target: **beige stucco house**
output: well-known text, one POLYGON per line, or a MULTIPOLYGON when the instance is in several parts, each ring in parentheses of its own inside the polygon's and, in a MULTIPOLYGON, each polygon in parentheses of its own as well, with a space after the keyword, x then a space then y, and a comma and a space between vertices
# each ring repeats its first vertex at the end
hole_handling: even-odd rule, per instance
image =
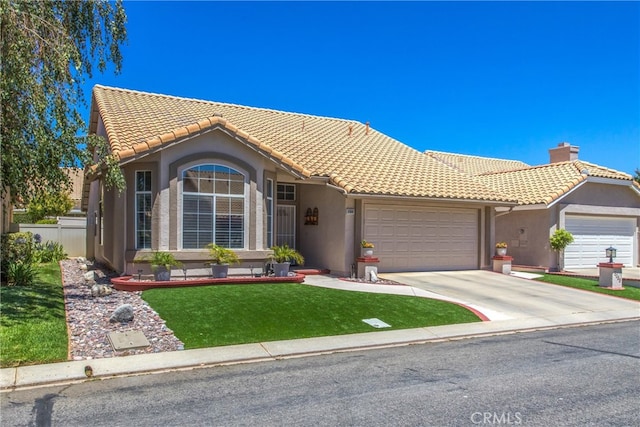
POLYGON ((557 255, 549 248, 549 238, 559 227, 572 233, 575 240, 564 251, 564 269, 594 268, 599 262, 607 261, 604 250, 613 245, 617 250, 617 261, 628 267, 639 266, 640 250, 638 229, 640 225, 640 187, 630 175, 590 163, 578 159, 578 147, 563 142, 549 151, 550 163, 538 166, 529 166, 521 162, 437 152, 426 152, 427 156, 438 160, 455 168, 498 192, 518 200, 517 206, 496 208, 495 223, 495 240, 508 242, 508 254, 514 257, 514 263, 529 266, 541 266, 553 270, 559 268, 557 255))
POLYGON ((133 260, 153 250, 171 251, 189 268, 201 267, 208 257, 204 245, 213 242, 235 249, 246 266, 264 262, 272 245, 286 243, 298 249, 305 257, 307 266, 329 269, 336 274, 348 274, 360 251, 360 240, 373 241, 380 271, 489 268, 493 253, 496 211, 519 207, 515 196, 418 151, 374 129, 368 123, 148 93, 101 86, 94 87, 90 117, 90 133, 104 137, 122 169, 127 185, 123 193, 106 187, 100 166, 88 168, 84 207, 88 211, 87 256, 108 264, 121 273, 134 273, 139 267, 133 260), (318 221, 308 221, 308 214, 316 211, 318 221))

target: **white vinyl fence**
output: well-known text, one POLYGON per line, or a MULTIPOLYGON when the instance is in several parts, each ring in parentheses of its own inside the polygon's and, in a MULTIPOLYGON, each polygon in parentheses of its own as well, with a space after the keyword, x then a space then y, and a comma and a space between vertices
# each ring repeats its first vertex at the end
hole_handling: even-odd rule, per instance
POLYGON ((61 217, 58 224, 19 224, 19 231, 24 232, 29 232, 40 235, 42 239, 42 243, 49 241, 57 242, 61 244, 69 257, 84 257, 86 253, 86 218, 79 218, 75 221, 65 221, 61 217))

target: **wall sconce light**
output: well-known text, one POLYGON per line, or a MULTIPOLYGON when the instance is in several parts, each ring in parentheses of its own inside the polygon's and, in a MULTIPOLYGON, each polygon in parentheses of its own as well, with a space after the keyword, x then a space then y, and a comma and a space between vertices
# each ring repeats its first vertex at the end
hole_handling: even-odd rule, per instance
POLYGON ((316 206, 313 210, 309 207, 306 211, 305 220, 305 225, 318 225, 319 210, 316 206))
POLYGON ((606 257, 609 257, 609 263, 613 263, 613 257, 614 259, 617 255, 617 249, 610 246, 610 247, 606 249, 606 257))

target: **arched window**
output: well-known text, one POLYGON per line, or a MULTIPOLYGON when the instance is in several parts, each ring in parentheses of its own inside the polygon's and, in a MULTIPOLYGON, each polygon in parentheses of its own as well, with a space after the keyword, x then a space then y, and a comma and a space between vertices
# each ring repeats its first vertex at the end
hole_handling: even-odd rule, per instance
POLYGON ((182 248, 187 249, 200 249, 213 242, 228 248, 244 248, 245 210, 245 176, 240 172, 224 165, 214 164, 205 164, 192 167, 183 171, 182 176, 182 248))

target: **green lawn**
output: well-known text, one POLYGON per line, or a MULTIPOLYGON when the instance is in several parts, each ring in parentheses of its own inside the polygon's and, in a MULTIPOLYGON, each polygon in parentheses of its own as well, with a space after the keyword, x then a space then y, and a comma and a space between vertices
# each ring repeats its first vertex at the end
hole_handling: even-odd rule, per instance
POLYGON ((11 287, 5 286, 0 286, 0 366, 4 367, 62 361, 67 360, 68 344, 68 338, 64 304, 64 298, 59 265, 55 262, 38 266, 38 276, 34 285, 27 287, 15 286, 11 287))
POLYGON ((197 348, 322 336, 338 335, 383 330, 412 328, 448 324, 476 322, 480 320, 475 314, 455 304, 415 297, 343 291, 298 284, 260 284, 256 285, 232 285, 162 289, 154 289, 143 292, 142 297, 156 310, 187 348, 197 348), (385 329, 375 329, 361 320, 375 317, 393 326, 385 329))
POLYGON ((545 276, 535 280, 581 289, 635 300, 640 300, 640 288, 628 286, 624 286, 625 290, 610 290, 599 287, 598 280, 578 278, 576 277, 548 274, 543 275, 545 276))

